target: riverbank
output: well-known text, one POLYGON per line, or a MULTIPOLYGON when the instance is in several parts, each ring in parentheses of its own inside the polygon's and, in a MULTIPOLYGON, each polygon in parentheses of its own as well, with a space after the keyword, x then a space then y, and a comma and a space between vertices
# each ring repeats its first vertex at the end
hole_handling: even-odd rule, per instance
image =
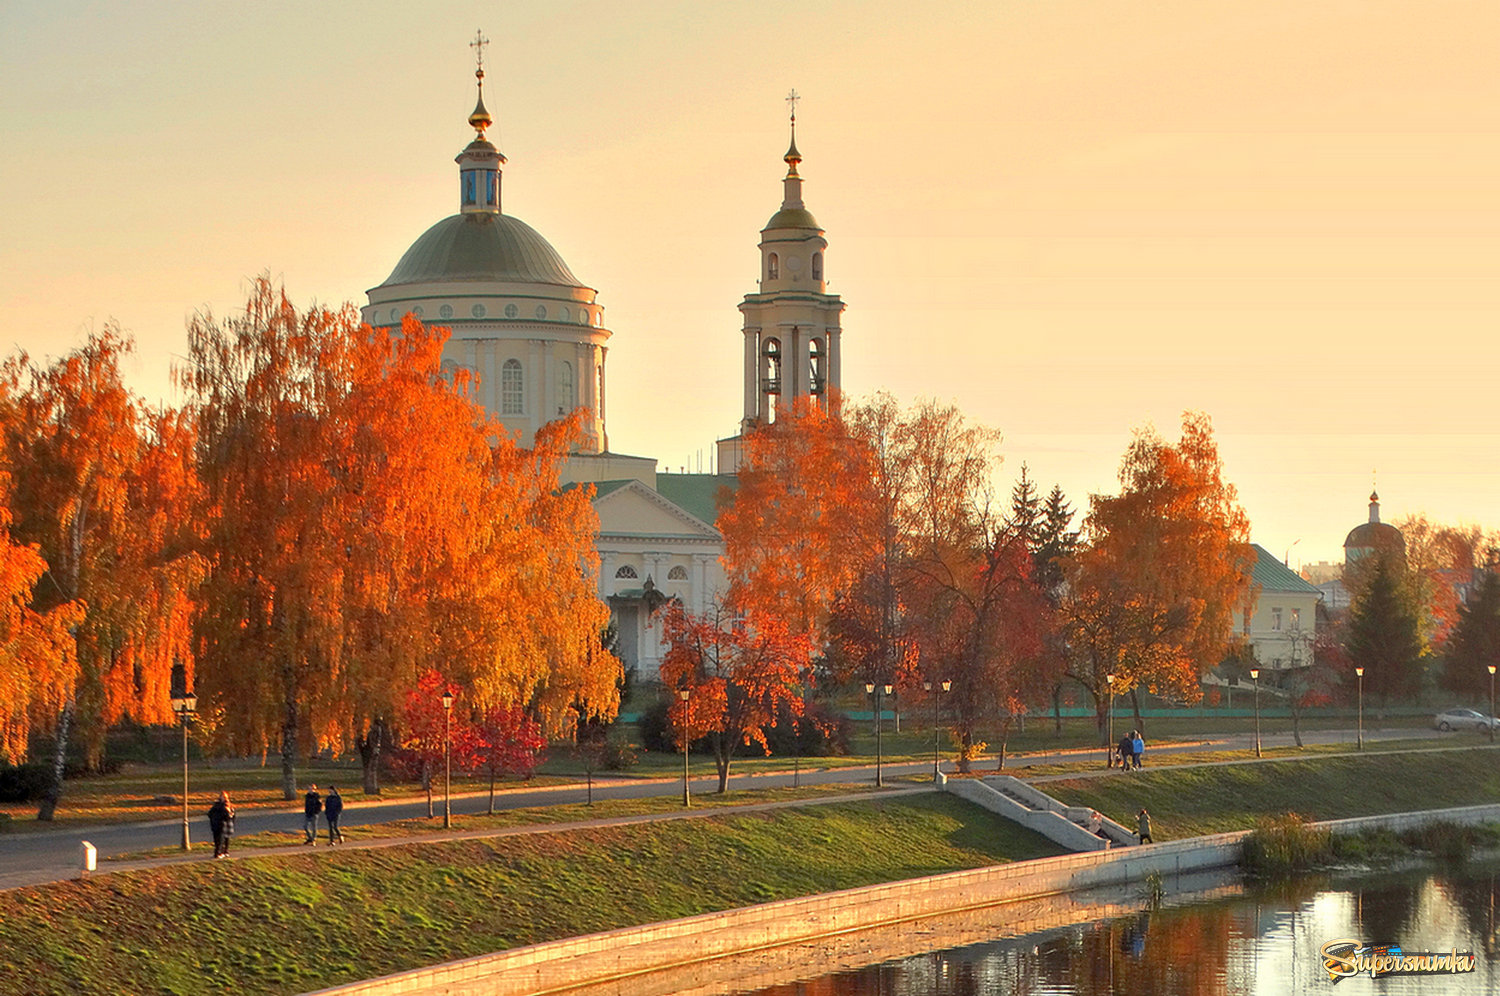
POLYGON ((455 959, 603 931, 822 893, 1054 855, 1058 850, 1045 840, 949 796, 927 794, 696 819, 504 837, 190 863, 0 894, 0 993, 63 994, 146 992, 296 993, 455 959))

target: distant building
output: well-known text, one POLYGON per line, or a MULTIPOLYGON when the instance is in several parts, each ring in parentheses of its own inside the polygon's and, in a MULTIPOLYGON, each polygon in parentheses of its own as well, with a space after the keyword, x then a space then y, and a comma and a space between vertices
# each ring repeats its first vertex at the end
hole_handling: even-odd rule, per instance
POLYGON ((1262 668, 1277 670, 1306 666, 1311 663, 1318 603, 1323 596, 1319 589, 1290 569, 1262 546, 1252 544, 1257 557, 1252 573, 1257 596, 1247 612, 1240 612, 1240 631, 1248 640, 1251 651, 1262 668))
POLYGON ((1313 585, 1320 585, 1328 581, 1339 579, 1342 575, 1343 564, 1325 561, 1321 561, 1316 563, 1304 564, 1300 573, 1303 578, 1313 585))

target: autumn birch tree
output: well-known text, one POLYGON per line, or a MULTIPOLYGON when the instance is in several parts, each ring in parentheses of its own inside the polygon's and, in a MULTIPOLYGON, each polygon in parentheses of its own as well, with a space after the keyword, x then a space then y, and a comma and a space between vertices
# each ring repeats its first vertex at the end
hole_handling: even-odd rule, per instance
POLYGON ((1255 555, 1248 541, 1249 526, 1233 486, 1223 480, 1221 463, 1207 415, 1185 413, 1180 441, 1171 445, 1149 430, 1138 431, 1127 450, 1120 471, 1121 493, 1113 496, 1094 496, 1084 528, 1085 546, 1074 559, 1068 594, 1062 602, 1071 676, 1091 692, 1096 704, 1096 720, 1102 738, 1113 674, 1113 694, 1131 694, 1138 728, 1143 728, 1136 689, 1172 697, 1197 698, 1202 671, 1221 660, 1232 637, 1233 612, 1245 602, 1255 555))

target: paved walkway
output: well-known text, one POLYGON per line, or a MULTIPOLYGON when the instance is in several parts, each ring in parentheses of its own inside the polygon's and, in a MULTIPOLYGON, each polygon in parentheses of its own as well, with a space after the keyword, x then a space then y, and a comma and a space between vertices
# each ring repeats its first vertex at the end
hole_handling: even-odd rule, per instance
MULTIPOLYGON (((0 837, 0 890, 76 878, 79 872, 81 842, 87 840, 97 848, 101 864, 114 857, 176 846, 181 840, 181 819, 117 824, 0 837)), ((809 770, 733 774, 728 785, 731 790, 822 784, 849 784, 873 781, 875 765, 809 770)), ((425 797, 388 802, 348 801, 342 819, 345 828, 427 817, 425 797)), ((586 786, 574 784, 510 790, 496 794, 496 808, 505 810, 585 802, 586 786)), ((656 779, 595 779, 592 796, 601 800, 680 795, 682 778, 656 779)), ((235 820, 241 836, 276 830, 296 834, 303 830, 300 802, 283 809, 244 809, 235 820)), ((1247 749, 1253 745, 1253 734, 1236 734, 1219 739, 1148 746, 1147 763, 1161 768, 1153 759, 1177 753, 1247 749)), ((1007 757, 1007 771, 1021 776, 1027 767, 1104 756, 1101 748, 1032 753, 1007 757)), ((189 827, 198 844, 195 852, 156 860, 163 864, 206 859, 207 822, 199 817, 189 827)), ((1365 741, 1460 736, 1419 729, 1365 730, 1365 741)), ((451 798, 455 816, 473 815, 488 809, 488 792, 473 792, 451 798)), ((931 760, 882 765, 882 774, 891 780, 931 774, 931 760)), ((1355 730, 1304 732, 1305 744, 1354 742, 1355 730)), ((717 776, 703 775, 689 781, 693 794, 702 795, 717 790, 717 776)), ((1269 734, 1262 737, 1263 747, 1292 745, 1291 734, 1269 734)), ((993 757, 975 764, 982 771, 994 765, 993 757)), ((279 849, 255 849, 256 855, 279 853, 279 849)), ((563 824, 549 824, 538 832, 554 830, 563 824)), ((943 770, 951 773, 954 764, 944 761, 943 770)), ((701 815, 695 810, 672 818, 701 815)), ((1093 775, 1113 774, 1100 767, 1093 775)), ((1090 771, 1065 777, 1089 777, 1090 771)), ((305 845, 293 845, 292 851, 304 850, 305 845)))

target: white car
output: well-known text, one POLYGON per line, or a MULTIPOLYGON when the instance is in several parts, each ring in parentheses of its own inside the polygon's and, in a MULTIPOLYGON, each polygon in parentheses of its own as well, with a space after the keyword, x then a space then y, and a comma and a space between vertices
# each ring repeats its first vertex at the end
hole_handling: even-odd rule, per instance
POLYGON ((1486 731, 1493 727, 1500 728, 1500 720, 1471 709, 1461 708, 1452 708, 1435 715, 1434 726, 1441 731, 1469 729, 1486 731))

